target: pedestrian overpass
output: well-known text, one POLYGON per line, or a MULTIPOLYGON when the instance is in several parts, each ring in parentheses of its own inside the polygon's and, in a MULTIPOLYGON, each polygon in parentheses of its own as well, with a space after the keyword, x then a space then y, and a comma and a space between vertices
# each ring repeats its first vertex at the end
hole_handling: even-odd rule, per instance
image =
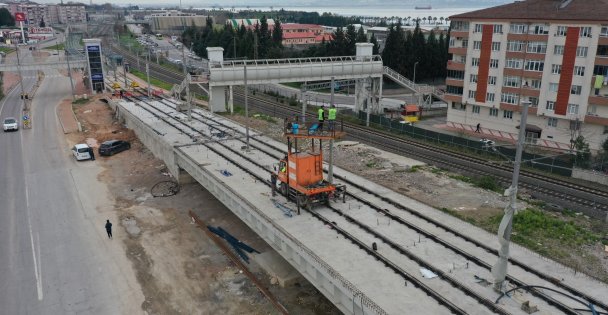
MULTIPOLYGON (((48 70, 55 69, 59 70, 68 68, 68 60, 53 62, 25 63, 10 63, 0 64, 0 72, 16 72, 20 70, 23 71, 29 71, 48 70)), ((70 58, 69 63, 69 68, 87 68, 87 60, 85 56, 80 57, 74 57, 74 59, 70 58)))
POLYGON ((208 47, 209 65, 209 77, 193 76, 193 84, 199 83, 197 79, 208 81, 209 87, 209 105, 212 112, 226 112, 226 101, 230 107, 233 102, 233 86, 238 85, 251 84, 278 83, 351 79, 355 79, 359 82, 356 85, 355 110, 363 110, 368 108, 366 104, 371 104, 370 109, 375 112, 379 107, 379 99, 381 98, 382 80, 384 69, 381 57, 372 53, 373 44, 365 43, 357 43, 355 56, 304 58, 223 61, 223 47, 208 47), (225 98, 228 93, 228 100, 225 98))

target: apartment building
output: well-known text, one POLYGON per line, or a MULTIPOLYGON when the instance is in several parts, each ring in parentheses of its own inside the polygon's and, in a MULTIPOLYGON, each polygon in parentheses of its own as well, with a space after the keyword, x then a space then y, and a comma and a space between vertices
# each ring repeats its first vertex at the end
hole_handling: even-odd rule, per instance
POLYGON ((85 6, 81 4, 60 4, 56 5, 52 4, 39 4, 32 2, 11 2, 7 4, 7 8, 13 16, 16 12, 22 12, 26 14, 26 25, 39 26, 41 21, 44 21, 47 26, 57 24, 83 23, 86 22, 86 17, 85 6))
POLYGON ((448 124, 458 128, 472 130, 480 123, 483 134, 510 139, 517 139, 523 104, 529 104, 526 134, 528 140, 542 146, 565 149, 570 148, 571 140, 580 135, 584 136, 592 150, 598 150, 608 135, 608 0, 527 0, 452 16, 449 52, 451 56, 447 66, 446 91, 445 97, 448 102, 448 124))

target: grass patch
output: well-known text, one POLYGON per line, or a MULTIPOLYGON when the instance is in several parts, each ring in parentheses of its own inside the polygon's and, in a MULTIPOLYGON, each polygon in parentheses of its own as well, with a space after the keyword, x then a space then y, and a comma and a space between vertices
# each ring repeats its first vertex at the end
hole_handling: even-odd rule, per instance
POLYGON ((411 166, 408 171, 408 172, 412 173, 416 172, 421 169, 422 166, 420 165, 413 165, 415 166, 411 166))
MULTIPOLYGON (((151 75, 150 80, 150 84, 156 87, 158 87, 169 91, 173 88, 173 84, 168 83, 155 78, 154 79, 151 75)), ((129 72, 141 79, 147 81, 147 77, 146 74, 135 69, 131 68, 129 72)))
POLYGON ((281 83, 281 85, 282 85, 294 88, 300 89, 303 83, 301 82, 290 82, 286 83, 281 83))
MULTIPOLYGON (((502 193, 504 189, 502 188, 493 176, 483 176, 479 178, 474 178, 462 175, 456 174, 451 174, 447 177, 457 180, 468 183, 480 188, 492 191, 499 193, 502 193)), ((438 172, 433 173, 440 173, 440 171, 436 171, 438 172)))
POLYGON ((443 207, 444 208, 440 208, 439 210, 450 215, 472 224, 476 224, 477 223, 475 219, 475 218, 465 215, 457 211, 443 207))
POLYGON ((276 123, 276 120, 272 117, 268 115, 264 114, 257 113, 252 116, 252 117, 266 121, 272 123, 276 123))
POLYGON ((0 52, 2 52, 6 54, 9 54, 15 51, 16 50, 8 47, 0 47, 0 52))
POLYGON ((65 44, 63 43, 59 43, 61 44, 57 44, 52 46, 47 47, 46 49, 51 50, 64 50, 65 48, 65 44))
POLYGON ((87 103, 91 100, 88 98, 79 98, 81 99, 77 99, 73 101, 72 100, 72 104, 77 105, 82 105, 87 103))

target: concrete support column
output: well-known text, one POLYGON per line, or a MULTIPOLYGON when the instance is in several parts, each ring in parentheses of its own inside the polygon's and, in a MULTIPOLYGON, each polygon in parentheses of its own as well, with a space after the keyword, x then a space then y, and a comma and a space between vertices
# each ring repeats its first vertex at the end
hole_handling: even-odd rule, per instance
MULTIPOLYGON (((355 85, 355 111, 357 113, 365 108, 366 101, 368 100, 370 92, 369 85, 370 85, 367 79, 359 79, 355 85)), ((373 44, 369 43, 356 43, 356 60, 363 60, 370 59, 373 55, 373 44)))
POLYGON ((229 86, 228 104, 228 108, 229 108, 231 114, 233 114, 234 110, 234 104, 233 89, 233 85, 229 86))
MULTIPOLYGON (((209 107, 212 112, 226 112, 226 103, 225 86, 213 86, 210 78, 209 95, 209 107)), ((209 62, 208 62, 210 70, 216 67, 220 67, 223 62, 223 53, 224 49, 221 47, 207 47, 208 57, 209 62)))

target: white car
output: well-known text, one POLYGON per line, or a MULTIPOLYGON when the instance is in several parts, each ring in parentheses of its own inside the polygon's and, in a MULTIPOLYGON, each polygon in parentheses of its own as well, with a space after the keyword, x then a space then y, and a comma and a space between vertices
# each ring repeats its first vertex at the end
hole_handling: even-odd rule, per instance
POLYGON ((15 118, 11 117, 8 117, 4 119, 3 124, 3 129, 5 132, 13 130, 13 131, 17 131, 19 128, 19 124, 17 120, 15 118))
POLYGON ((495 142, 493 140, 489 140, 489 139, 484 138, 479 141, 486 147, 490 147, 494 146, 495 142))
POLYGON ((90 147, 86 144, 77 144, 71 149, 72 153, 76 159, 77 161, 84 160, 92 159, 92 157, 90 153, 92 151, 90 147))

